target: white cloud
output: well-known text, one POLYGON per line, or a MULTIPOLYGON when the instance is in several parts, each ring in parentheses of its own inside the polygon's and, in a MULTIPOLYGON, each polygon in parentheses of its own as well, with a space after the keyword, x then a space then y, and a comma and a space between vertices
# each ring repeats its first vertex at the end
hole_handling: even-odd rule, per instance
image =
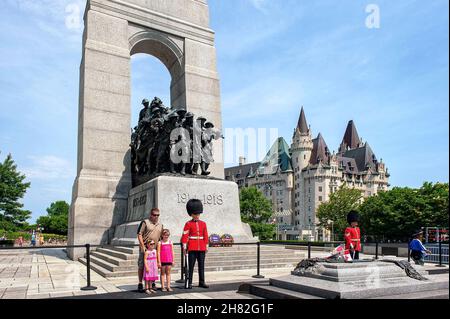
POLYGON ((265 1, 267 0, 249 0, 252 5, 258 10, 265 14, 269 13, 268 12, 267 8, 265 6, 267 2, 265 1))
POLYGON ((86 0, 38 0, 40 1, 32 0, 7 0, 7 4, 20 10, 27 13, 29 18, 33 18, 42 19, 39 27, 53 35, 57 35, 61 32, 56 32, 56 28, 63 27, 67 29, 79 33, 82 31, 82 17, 86 4, 86 0), (57 22, 57 27, 52 27, 48 25, 57 22))
POLYGON ((73 178, 75 175, 74 164, 63 158, 51 155, 46 155, 42 156, 28 156, 31 165, 23 169, 24 174, 30 179, 49 180, 62 179, 66 179, 73 178))

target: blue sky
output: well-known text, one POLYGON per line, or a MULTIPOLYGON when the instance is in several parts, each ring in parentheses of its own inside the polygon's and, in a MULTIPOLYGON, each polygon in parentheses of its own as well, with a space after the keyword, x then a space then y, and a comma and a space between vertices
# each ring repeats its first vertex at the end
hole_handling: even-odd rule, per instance
MULTIPOLYGON (((314 135, 322 133, 331 150, 337 149, 348 121, 354 120, 361 137, 370 144, 378 158, 383 158, 391 173, 391 186, 420 186, 423 181, 448 181, 449 152, 448 147, 449 119, 448 108, 449 4, 447 0, 420 1, 405 0, 393 1, 372 1, 228 0, 210 0, 210 24, 215 32, 219 73, 221 82, 223 125, 229 128, 276 128, 289 144, 302 104, 314 135), (380 28, 367 28, 365 23, 367 18, 366 5, 374 3, 380 8, 380 28)), ((84 8, 83 0, 5 0, 0 10, 0 160, 10 153, 32 184, 23 201, 26 209, 33 211, 33 222, 56 199, 70 202, 73 181, 75 177, 78 109, 78 82, 81 53, 82 15, 84 8)), ((132 107, 134 124, 143 97, 159 96, 168 104, 170 76, 160 61, 148 56, 134 56, 132 60, 132 107)))

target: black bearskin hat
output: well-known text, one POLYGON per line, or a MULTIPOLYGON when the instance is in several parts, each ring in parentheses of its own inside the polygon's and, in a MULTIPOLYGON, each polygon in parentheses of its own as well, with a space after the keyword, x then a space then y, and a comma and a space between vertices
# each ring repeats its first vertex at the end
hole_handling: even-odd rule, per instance
POLYGON ((202 202, 198 199, 191 199, 187 202, 186 207, 187 211, 189 215, 190 216, 195 213, 203 214, 203 207, 202 202))
POLYGON ((353 210, 349 212, 347 216, 347 221, 350 225, 353 222, 359 222, 359 214, 355 211, 353 210))

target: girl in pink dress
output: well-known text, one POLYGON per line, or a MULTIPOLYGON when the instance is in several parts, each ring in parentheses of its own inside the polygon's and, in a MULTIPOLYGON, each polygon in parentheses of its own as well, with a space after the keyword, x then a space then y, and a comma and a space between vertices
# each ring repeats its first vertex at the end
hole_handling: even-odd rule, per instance
POLYGON ((144 277, 145 283, 145 292, 148 294, 155 293, 156 291, 152 289, 152 285, 158 278, 158 269, 157 256, 157 252, 155 248, 155 243, 152 239, 147 245, 147 249, 144 255, 145 269, 144 277))
POLYGON ((158 267, 161 268, 161 285, 162 291, 173 291, 170 286, 171 282, 171 268, 175 265, 174 258, 174 250, 172 241, 169 240, 170 232, 167 228, 162 231, 162 240, 158 244, 158 267), (167 284, 165 283, 167 279, 167 284))

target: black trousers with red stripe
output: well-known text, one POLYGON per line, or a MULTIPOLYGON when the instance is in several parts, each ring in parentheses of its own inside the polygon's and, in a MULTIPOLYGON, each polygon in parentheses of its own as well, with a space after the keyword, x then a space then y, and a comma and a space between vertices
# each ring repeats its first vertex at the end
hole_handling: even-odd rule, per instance
POLYGON ((188 252, 189 272, 189 286, 192 286, 192 281, 195 263, 198 261, 199 285, 205 284, 205 281, 204 269, 205 261, 205 255, 206 255, 205 251, 190 251, 188 252))

